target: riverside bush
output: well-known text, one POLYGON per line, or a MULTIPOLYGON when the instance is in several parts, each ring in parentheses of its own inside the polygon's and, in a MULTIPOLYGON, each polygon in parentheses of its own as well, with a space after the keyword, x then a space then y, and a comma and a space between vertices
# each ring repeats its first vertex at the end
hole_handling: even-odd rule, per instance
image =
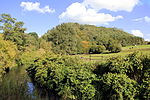
POLYGON ((149 89, 150 83, 150 57, 136 52, 124 57, 111 58, 111 59, 99 64, 93 64, 95 65, 84 63, 79 58, 75 58, 71 56, 63 56, 50 54, 46 54, 41 57, 37 58, 30 66, 27 70, 29 75, 34 82, 39 86, 46 89, 49 93, 53 93, 58 96, 62 99, 66 100, 68 99, 89 100, 93 99, 96 100, 125 100, 125 99, 129 100, 140 99, 149 100, 150 96, 150 87, 149 89))
POLYGON ((91 99, 94 97, 96 90, 94 87, 95 86, 91 83, 95 80, 96 80, 96 76, 88 67, 81 63, 78 59, 69 57, 55 55, 53 56, 47 56, 41 57, 41 58, 34 61, 35 63, 30 66, 27 70, 29 74, 36 83, 40 84, 40 86, 44 87, 50 91, 57 94, 62 98, 65 99, 80 99, 84 100, 91 99))

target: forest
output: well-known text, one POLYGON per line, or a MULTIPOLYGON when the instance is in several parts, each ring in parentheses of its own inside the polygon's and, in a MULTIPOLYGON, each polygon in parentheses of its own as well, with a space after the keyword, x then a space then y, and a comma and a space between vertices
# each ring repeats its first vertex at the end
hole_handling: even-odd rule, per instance
POLYGON ((100 27, 92 25, 81 24, 75 23, 63 23, 53 28, 48 30, 43 36, 39 37, 38 33, 34 32, 26 33, 27 28, 24 28, 24 22, 20 21, 8 14, 0 14, 0 100, 150 100, 150 51, 149 42, 145 41, 143 38, 135 36, 120 29, 116 28, 112 28, 100 27), (110 56, 105 59, 101 60, 93 60, 85 59, 83 55, 90 56, 94 55, 99 56, 103 56, 106 55, 114 55, 121 54, 118 56, 110 56), (139 49, 134 50, 134 48, 141 45, 149 48, 139 49), (36 90, 34 93, 29 83, 33 85, 36 90), (128 50, 124 49, 128 47, 130 48, 128 50), (123 56, 122 53, 126 53, 123 56))

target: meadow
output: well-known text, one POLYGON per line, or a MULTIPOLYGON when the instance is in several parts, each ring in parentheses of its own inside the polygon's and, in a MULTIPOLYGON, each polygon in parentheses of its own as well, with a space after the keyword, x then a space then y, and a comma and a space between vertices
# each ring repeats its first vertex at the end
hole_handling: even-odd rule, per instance
POLYGON ((111 53, 108 51, 106 51, 100 54, 88 54, 74 55, 76 56, 82 58, 80 59, 85 59, 87 61, 93 61, 91 62, 95 61, 93 62, 98 61, 104 61, 110 58, 115 57, 121 56, 125 56, 134 52, 141 52, 142 54, 149 55, 150 53, 150 45, 139 45, 135 46, 130 46, 122 47, 122 51, 118 53, 111 53))

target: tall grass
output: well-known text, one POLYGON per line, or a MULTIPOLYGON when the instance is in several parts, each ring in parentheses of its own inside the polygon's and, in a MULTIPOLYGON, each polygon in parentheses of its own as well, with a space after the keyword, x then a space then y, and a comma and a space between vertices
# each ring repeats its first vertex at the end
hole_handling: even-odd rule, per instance
POLYGON ((27 84, 26 85, 28 79, 27 78, 26 74, 25 73, 21 73, 22 69, 21 71, 20 68, 18 69, 14 69, 7 74, 5 75, 4 76, 1 83, 0 84, 0 100, 31 100, 28 94, 27 93, 28 89, 27 84))
POLYGON ((24 67, 19 67, 21 68, 17 68, 12 70, 7 74, 3 77, 2 82, 0 82, 0 100, 48 100, 48 98, 47 97, 43 98, 40 97, 36 91, 32 92, 34 91, 30 88, 34 88, 33 87, 29 87, 30 78, 28 76, 26 72, 24 67), (33 91, 30 91, 31 90, 33 91))

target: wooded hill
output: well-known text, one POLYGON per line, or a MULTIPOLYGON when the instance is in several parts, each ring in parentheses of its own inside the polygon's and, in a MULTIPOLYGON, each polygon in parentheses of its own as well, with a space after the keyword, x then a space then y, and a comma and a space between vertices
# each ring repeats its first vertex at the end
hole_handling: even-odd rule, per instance
MULTIPOLYGON (((136 45, 140 45, 145 43, 143 38, 134 36, 133 35, 116 28, 109 28, 101 27, 97 27, 93 25, 83 25, 76 23, 64 23, 62 24, 57 26, 50 30, 43 36, 41 37, 45 40, 49 42, 51 42, 53 50, 55 53, 70 54, 74 54, 91 53, 89 52, 96 53, 97 46, 101 46, 99 47, 104 50, 105 48, 110 51, 113 52, 118 52, 120 51, 120 46, 136 45), (114 48, 116 50, 112 51, 113 48, 111 48, 116 46, 118 48, 119 46, 119 49, 118 49, 114 48), (93 47, 95 47, 94 50, 93 49, 93 47), (92 51, 94 51, 96 52, 92 52, 92 51)), ((100 52, 102 51, 101 49, 100 52)))

